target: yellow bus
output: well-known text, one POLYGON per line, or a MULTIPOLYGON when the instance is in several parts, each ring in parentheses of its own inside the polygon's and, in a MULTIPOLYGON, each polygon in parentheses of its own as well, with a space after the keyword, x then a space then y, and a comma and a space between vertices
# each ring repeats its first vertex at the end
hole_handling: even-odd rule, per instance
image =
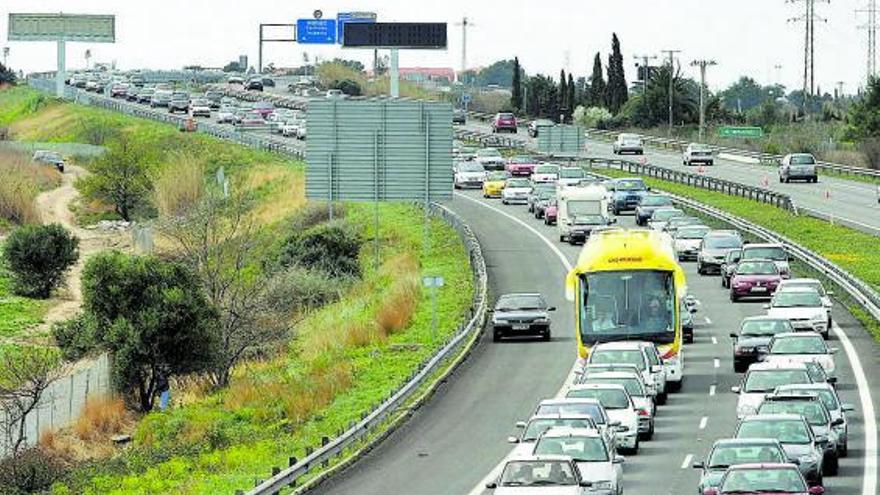
POLYGON ((681 385, 683 367, 681 315, 683 299, 686 293, 685 273, 677 262, 670 237, 665 233, 642 229, 629 230, 614 228, 593 233, 581 252, 577 264, 566 278, 566 297, 575 303, 576 336, 579 360, 586 360, 593 346, 599 343, 626 340, 648 341, 656 344, 663 360, 668 382, 675 388, 681 385))

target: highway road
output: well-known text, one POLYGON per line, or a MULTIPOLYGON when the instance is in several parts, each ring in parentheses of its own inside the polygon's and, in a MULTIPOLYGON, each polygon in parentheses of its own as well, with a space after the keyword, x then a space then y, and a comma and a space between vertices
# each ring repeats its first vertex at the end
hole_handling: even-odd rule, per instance
MULTIPOLYGON (((880 235, 880 208, 877 185, 821 175, 817 184, 799 182, 787 184, 779 183, 775 168, 725 159, 716 159, 713 167, 684 166, 679 153, 647 147, 644 156, 648 163, 672 169, 697 173, 701 172, 709 176, 758 187, 764 187, 790 195, 798 207, 816 211, 821 215, 844 220, 851 226, 876 235, 880 235)), ((588 140, 586 156, 602 158, 619 158, 639 161, 642 156, 624 155, 613 155, 611 143, 606 141, 588 140)), ((465 126, 469 129, 490 133, 492 128, 486 123, 472 120, 465 126)), ((521 130, 516 137, 526 140, 530 149, 537 149, 537 142, 521 130)))
MULTIPOLYGON (((498 200, 485 200, 475 193, 465 193, 446 204, 473 226, 484 248, 493 296, 512 291, 541 291, 558 310, 554 317, 554 339, 548 343, 533 341, 493 343, 487 332, 473 354, 438 393, 401 428, 350 469, 317 488, 316 493, 330 495, 349 493, 378 494, 398 493, 439 494, 480 494, 488 476, 512 449, 505 439, 517 433, 514 422, 526 419, 539 400, 556 395, 565 384, 575 355, 571 304, 563 300, 563 275, 579 254, 579 248, 557 243, 556 230, 533 219, 523 206, 502 206, 498 200)), ((643 443, 638 455, 628 457, 624 468, 624 486, 627 494, 676 495, 695 490, 699 474, 688 465, 703 458, 715 440, 733 435, 736 397, 728 388, 739 383, 739 376, 733 372, 730 334, 744 317, 763 313, 760 302, 731 304, 717 277, 700 277, 691 262, 686 266, 690 290, 701 300, 695 343, 685 346, 686 378, 681 392, 671 395, 668 404, 659 408, 654 440, 643 443)), ((865 460, 864 419, 855 377, 846 352, 837 354, 842 400, 856 405, 857 411, 851 415, 851 455, 841 461, 840 476, 825 478, 830 494, 873 495, 862 491, 865 460)), ((843 308, 834 307, 834 317, 868 376, 875 376, 880 362, 880 352, 870 336, 843 308)), ((872 408, 879 410, 880 389, 871 383, 872 408)), ((621 224, 632 225, 631 217, 622 217, 621 224)), ((837 337, 829 345, 843 347, 837 337)))

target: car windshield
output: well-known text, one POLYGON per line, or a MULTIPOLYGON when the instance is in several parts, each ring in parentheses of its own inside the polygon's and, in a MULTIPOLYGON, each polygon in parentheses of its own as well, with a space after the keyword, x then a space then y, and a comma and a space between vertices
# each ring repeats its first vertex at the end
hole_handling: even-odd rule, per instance
POLYGON ((530 442, 538 438, 551 428, 556 427, 581 428, 594 429, 597 427, 592 419, 586 418, 543 418, 539 419, 534 419, 529 422, 522 435, 521 441, 530 442))
MULTIPOLYGON (((635 377, 600 377, 589 377, 582 383, 589 384, 593 383, 602 384, 612 384, 621 385, 625 388, 627 393, 631 396, 641 397, 646 395, 645 390, 640 380, 635 377)), ((569 395, 572 397, 577 397, 573 395, 569 395)))
POLYGON ((562 168, 559 172, 560 178, 585 178, 585 173, 582 169, 578 168, 562 168))
POLYGON ((570 462, 560 461, 511 461, 505 466, 500 479, 500 486, 507 487, 550 486, 573 486, 579 483, 570 462))
POLYGON ((775 307, 822 307, 821 297, 814 291, 793 292, 789 291, 783 291, 776 294, 773 299, 772 306, 775 307))
POLYGON ((787 261, 788 257, 784 249, 780 247, 756 247, 752 248, 745 248, 743 256, 744 259, 768 259, 776 261, 787 261))
POLYGON ((723 249, 740 248, 742 245, 742 241, 739 236, 731 235, 718 235, 710 234, 705 237, 704 236, 703 247, 707 249, 723 249))
POLYGON ((539 200, 544 201, 552 199, 555 199, 555 191, 539 190, 537 192, 537 196, 539 200))
POLYGON ((459 164, 459 170, 463 172, 483 172, 485 171, 482 165, 472 162, 465 163, 459 164))
POLYGON ((600 349, 591 353, 589 363, 604 364, 602 363, 613 364, 627 363, 636 365, 639 371, 644 371, 646 367, 645 357, 641 350, 624 350, 600 349))
POLYGON ((649 270, 627 270, 587 273, 581 276, 580 318, 581 341, 586 343, 627 339, 648 340, 660 344, 673 342, 675 337, 675 315, 677 310, 672 272, 649 270))
POLYGON ((602 408, 599 404, 591 402, 579 402, 557 401, 542 404, 541 403, 535 412, 535 415, 580 415, 588 416, 593 420, 596 425, 605 425, 605 419, 602 408))
POLYGON ((204 99, 197 99, 192 101, 193 106, 206 106, 209 104, 208 100, 204 99))
POLYGON ((643 191, 648 189, 644 182, 640 179, 624 179, 616 181, 615 186, 615 190, 626 191, 643 191))
POLYGON ((771 336, 780 333, 794 331, 789 320, 777 319, 757 319, 755 320, 747 320, 742 323, 740 333, 741 336, 771 336))
POLYGON ((501 171, 494 171, 489 173, 488 178, 489 181, 503 181, 507 179, 509 175, 505 172, 501 171))
POLYGON ((709 232, 711 228, 705 227, 689 227, 685 228, 682 228, 677 231, 675 237, 679 239, 701 239, 705 237, 709 232))
POLYGON ((476 155, 482 157, 501 157, 500 153, 497 149, 491 148, 484 148, 477 150, 476 155))
POLYGON ((742 422, 736 434, 736 438, 770 438, 778 440, 780 443, 803 444, 810 443, 811 439, 809 426, 799 419, 761 419, 742 422))
POLYGON ((529 179, 508 179, 505 187, 512 188, 529 188, 531 187, 529 179))
POLYGON ((564 437, 544 437, 539 440, 535 446, 533 453, 535 455, 558 455, 572 458, 576 462, 607 462, 609 459, 607 450, 604 442, 602 438, 598 436, 566 436, 564 437))
POLYGON ((602 215, 592 214, 578 213, 574 214, 573 223, 576 225, 602 225, 607 223, 602 215))
POLYGON ((742 262, 738 264, 736 271, 737 274, 742 275, 778 275, 778 269, 774 263, 769 261, 763 261, 761 262, 742 262))
POLYGON ((672 205, 672 201, 669 197, 657 195, 650 195, 642 198, 639 204, 642 206, 649 206, 654 207, 661 206, 672 205))
POLYGON ((683 211, 676 209, 660 209, 654 211, 652 215, 652 219, 656 221, 669 221, 670 219, 684 215, 683 211))
POLYGON ((542 174, 559 174, 559 167, 555 165, 541 165, 536 168, 535 173, 542 174))
POLYGON ((807 489, 804 479, 796 468, 775 468, 773 469, 741 469, 733 470, 725 477, 720 490, 722 494, 745 493, 753 494, 760 493, 806 493, 807 489))
POLYGON ((707 145, 701 144, 692 144, 691 143, 690 148, 692 152, 703 152, 710 151, 710 149, 707 145))
POLYGON ((816 426, 827 425, 830 420, 821 402, 816 401, 796 400, 797 401, 785 400, 781 401, 775 400, 765 400, 758 409, 758 414, 797 414, 803 416, 808 423, 816 426))
POLYGON ((815 159, 812 155, 804 154, 799 155, 792 155, 789 162, 793 165, 808 165, 815 164, 815 159))
POLYGON ((509 163, 520 164, 533 164, 535 160, 532 157, 524 155, 517 155, 509 158, 509 163))
POLYGON ((514 117, 515 116, 511 113, 499 113, 498 116, 498 118, 507 120, 508 119, 513 119, 514 117))
POLYGON ((725 259, 729 262, 734 263, 738 262, 741 258, 742 253, 740 249, 735 249, 731 251, 730 251, 725 259))
POLYGON ((744 392, 751 393, 771 392, 778 386, 790 384, 811 383, 811 380, 806 370, 801 370, 769 369, 767 370, 752 370, 748 372, 745 383, 744 392))
POLYGON ((770 354, 827 354, 828 350, 821 335, 807 335, 805 336, 799 336, 783 337, 774 339, 770 347, 770 354))
POLYGON ((630 407, 630 402, 625 391, 620 389, 612 388, 582 388, 571 390, 566 396, 570 398, 586 398, 597 399, 606 410, 627 409, 630 407))
POLYGON ((826 292, 823 286, 819 281, 811 280, 798 280, 788 280, 779 288, 804 287, 809 288, 815 290, 821 296, 825 296, 826 292))
POLYGON ((787 462, 784 452, 780 451, 779 447, 774 444, 739 444, 719 445, 714 448, 711 453, 707 464, 709 468, 726 468, 735 465, 753 463, 780 463, 787 462))
POLYGON ((835 393, 825 388, 808 389, 804 388, 798 388, 780 387, 777 391, 790 395, 804 395, 802 396, 814 395, 818 396, 825 406, 830 411, 836 411, 840 406, 835 393))
POLYGON ((522 310, 530 309, 534 310, 546 308, 546 304, 543 298, 538 295, 506 295, 499 298, 495 309, 499 311, 522 310))

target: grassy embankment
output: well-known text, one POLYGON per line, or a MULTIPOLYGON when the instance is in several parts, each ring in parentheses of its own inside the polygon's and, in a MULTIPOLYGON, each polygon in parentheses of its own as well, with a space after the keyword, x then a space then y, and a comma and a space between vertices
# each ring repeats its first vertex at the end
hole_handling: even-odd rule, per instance
MULTIPOLYGON (((877 263, 876 249, 877 237, 843 226, 806 216, 797 216, 785 210, 766 204, 746 199, 652 178, 645 177, 646 183, 651 187, 693 199, 707 205, 721 209, 778 233, 834 262, 868 284, 876 290, 880 290, 880 267, 877 263)), ((876 339, 880 342, 880 324, 852 301, 847 301, 842 291, 838 291, 837 297, 846 303, 851 312, 863 322, 876 339)), ((597 169, 597 172, 611 176, 628 176, 632 174, 613 169, 597 169)))
MULTIPOLYGON (((362 230, 364 242, 360 262, 363 276, 345 289, 341 300, 303 316, 294 326, 294 336, 280 354, 258 361, 250 361, 236 370, 229 388, 209 392, 198 379, 175 391, 179 406, 168 412, 148 414, 135 428, 133 446, 109 457, 93 459, 84 451, 89 445, 88 424, 79 433, 47 437, 50 446, 79 457, 82 462, 63 483, 56 484, 53 493, 165 493, 206 494, 229 493, 252 486, 254 478, 266 478, 273 466, 285 466, 289 455, 302 456, 306 447, 318 446, 321 436, 332 436, 374 406, 407 379, 425 358, 434 352, 463 319, 471 300, 473 288, 466 253, 455 232, 438 219, 431 222, 431 252, 422 251, 421 211, 411 205, 389 204, 380 206, 380 233, 383 265, 376 271, 373 266, 373 207, 347 205, 345 218, 362 230), (419 283, 423 273, 440 274, 446 278, 446 288, 438 294, 438 340, 432 341, 430 304, 419 283)), ((262 226, 259 235, 268 240, 280 238, 291 217, 303 204, 303 164, 197 135, 182 135, 171 127, 80 106, 53 104, 12 126, 19 138, 46 141, 90 141, 97 125, 133 133, 163 149, 198 152, 204 158, 208 177, 222 164, 230 177, 239 176, 252 190, 259 203, 254 213, 262 226)), ((85 209, 98 210, 98 205, 83 205, 85 209)))

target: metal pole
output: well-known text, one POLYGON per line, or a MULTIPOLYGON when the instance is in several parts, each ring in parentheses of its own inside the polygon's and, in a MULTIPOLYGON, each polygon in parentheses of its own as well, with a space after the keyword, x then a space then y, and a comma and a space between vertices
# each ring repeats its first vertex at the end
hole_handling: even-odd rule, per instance
POLYGON ((398 49, 392 47, 391 51, 390 84, 390 97, 399 97, 399 68, 398 49))
POLYGON ((432 343, 436 342, 437 338, 437 290, 436 283, 433 283, 431 290, 432 308, 431 325, 431 329, 432 343))
POLYGON ((703 142, 704 133, 705 125, 705 109, 704 102, 705 82, 706 64, 702 63, 700 66, 701 79, 699 100, 700 110, 699 133, 699 138, 700 142, 703 142))
POLYGON ((462 21, 462 41, 461 64, 461 75, 466 71, 466 63, 467 37, 467 30, 468 22, 467 17, 464 17, 462 21))
MULTIPOLYGON (((258 73, 262 75, 262 69, 263 47, 263 32, 264 25, 261 23, 259 26, 259 33, 258 56, 258 73)), ((243 72, 247 73, 247 68, 245 67, 243 72)))
POLYGON ((425 111, 422 105, 422 113, 425 124, 424 130, 425 134, 425 183, 424 206, 424 249, 426 256, 430 251, 430 220, 429 216, 430 196, 430 116, 425 111))
POLYGON ((57 56, 56 89, 56 96, 59 98, 63 98, 64 94, 64 88, 66 65, 66 49, 65 42, 64 39, 57 41, 57 56))
POLYGON ((374 131, 374 147, 373 151, 374 155, 374 200, 375 226, 375 269, 378 273, 380 265, 380 221, 379 198, 380 194, 379 187, 380 176, 379 171, 379 160, 378 156, 379 150, 379 131, 374 131))
POLYGON ((669 73, 668 102, 668 133, 671 137, 673 125, 673 107, 674 75, 674 57, 676 53, 680 53, 680 50, 663 50, 664 53, 668 54, 669 60, 669 67, 670 75, 669 73))
POLYGON ((328 198, 329 216, 329 220, 332 221, 334 217, 333 206, 333 156, 331 153, 328 157, 328 198))
POLYGON ((10 50, 11 49, 7 46, 3 48, 3 65, 8 68, 8 61, 7 61, 10 50))

